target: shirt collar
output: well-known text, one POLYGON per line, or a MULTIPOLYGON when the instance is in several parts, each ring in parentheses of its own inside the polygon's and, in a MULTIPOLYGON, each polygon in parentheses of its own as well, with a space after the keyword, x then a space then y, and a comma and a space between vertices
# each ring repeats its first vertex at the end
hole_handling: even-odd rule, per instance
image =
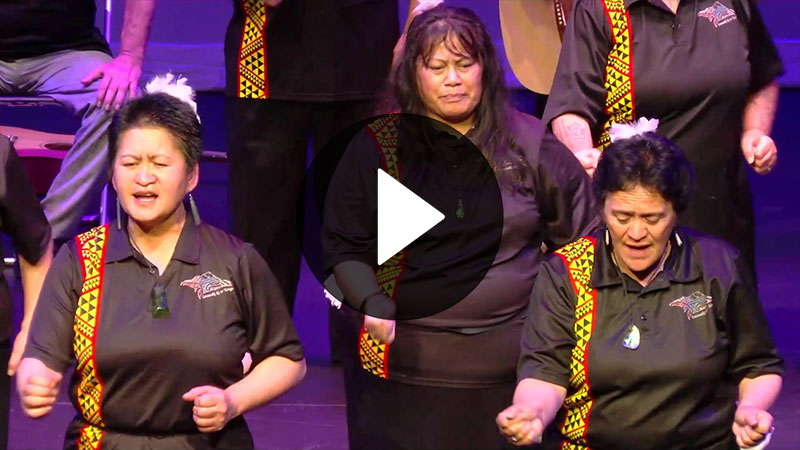
MULTIPOLYGON (((697 280, 702 273, 696 258, 692 258, 692 252, 691 243, 687 234, 681 227, 675 227, 670 237, 671 245, 671 252, 664 264, 663 274, 669 282, 686 283, 697 280)), ((590 284, 593 289, 622 284, 621 273, 613 261, 611 245, 605 242, 606 228, 596 233, 596 247, 594 267, 590 284)), ((648 285, 649 289, 658 288, 662 277, 661 273, 648 285)))
MULTIPOLYGON (((199 260, 200 247, 201 239, 199 227, 187 211, 187 217, 171 259, 182 261, 191 264, 197 264, 199 260)), ((121 261, 128 258, 134 257, 134 251, 130 242, 126 225, 128 217, 123 215, 119 220, 123 223, 119 230, 117 227, 117 221, 114 221, 109 224, 109 236, 107 244, 105 260, 109 262, 121 261)))

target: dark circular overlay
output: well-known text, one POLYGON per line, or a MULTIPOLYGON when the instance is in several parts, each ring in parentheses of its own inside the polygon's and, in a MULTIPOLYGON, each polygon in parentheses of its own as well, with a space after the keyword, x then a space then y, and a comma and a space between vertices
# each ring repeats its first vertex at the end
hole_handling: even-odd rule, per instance
MULTIPOLYGON (((384 317, 405 320, 426 318, 442 312, 460 302, 479 284, 494 262, 499 247, 503 226, 503 209, 500 188, 493 169, 482 152, 464 135, 442 123, 425 117, 406 114, 390 114, 371 118, 348 127, 323 147, 308 169, 298 207, 302 249, 309 267, 321 284, 346 306, 358 310, 364 307, 364 297, 378 297, 379 301, 394 300, 396 315, 384 317), (378 227, 378 208, 392 208, 398 206, 379 202, 377 185, 380 168, 443 214, 445 218, 382 265, 377 265, 378 227), (360 298, 350 298, 342 292, 364 292, 360 298)), ((381 317, 382 309, 368 309, 369 314, 381 317)))

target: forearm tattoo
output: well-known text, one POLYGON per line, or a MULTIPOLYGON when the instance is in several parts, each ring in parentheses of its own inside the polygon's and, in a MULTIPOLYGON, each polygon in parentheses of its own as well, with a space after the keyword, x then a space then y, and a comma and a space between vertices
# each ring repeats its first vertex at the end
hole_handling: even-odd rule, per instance
POLYGON ((553 123, 553 127, 554 133, 568 148, 574 152, 587 149, 593 147, 591 135, 588 124, 583 118, 575 115, 567 115, 556 118, 553 123))

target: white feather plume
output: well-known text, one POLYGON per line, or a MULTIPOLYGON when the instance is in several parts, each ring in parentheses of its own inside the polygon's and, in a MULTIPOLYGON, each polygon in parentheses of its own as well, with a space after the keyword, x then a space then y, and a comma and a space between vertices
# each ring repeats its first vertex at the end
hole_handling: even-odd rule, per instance
POLYGON ((614 142, 621 139, 628 139, 634 136, 640 136, 648 132, 656 132, 659 123, 658 119, 648 119, 643 117, 636 121, 625 123, 613 123, 609 131, 609 135, 611 142, 614 142))
POLYGON ((199 122, 200 118, 197 112, 197 105, 195 99, 195 94, 193 88, 187 84, 187 79, 182 76, 175 77, 171 72, 166 74, 155 76, 151 81, 146 84, 145 91, 148 94, 163 93, 170 95, 188 104, 196 114, 199 122))
POLYGON ((445 0, 420 0, 418 4, 412 12, 412 15, 416 16, 437 6, 445 0))

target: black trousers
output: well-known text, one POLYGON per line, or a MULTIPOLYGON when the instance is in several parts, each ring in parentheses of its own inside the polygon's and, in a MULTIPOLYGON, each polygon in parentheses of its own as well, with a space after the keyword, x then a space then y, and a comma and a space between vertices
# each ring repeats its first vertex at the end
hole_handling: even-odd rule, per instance
POLYGON ((307 165, 307 151, 311 140, 314 156, 329 140, 346 127, 373 115, 373 101, 305 102, 228 98, 226 105, 226 120, 228 144, 229 192, 233 230, 244 241, 252 243, 272 269, 287 300, 290 314, 293 308, 300 268, 300 245, 297 229, 297 205, 307 165))
POLYGON ((7 375, 8 360, 11 352, 11 340, 0 341, 0 431, 0 450, 6 450, 8 443, 9 424, 10 384, 10 379, 7 375))

